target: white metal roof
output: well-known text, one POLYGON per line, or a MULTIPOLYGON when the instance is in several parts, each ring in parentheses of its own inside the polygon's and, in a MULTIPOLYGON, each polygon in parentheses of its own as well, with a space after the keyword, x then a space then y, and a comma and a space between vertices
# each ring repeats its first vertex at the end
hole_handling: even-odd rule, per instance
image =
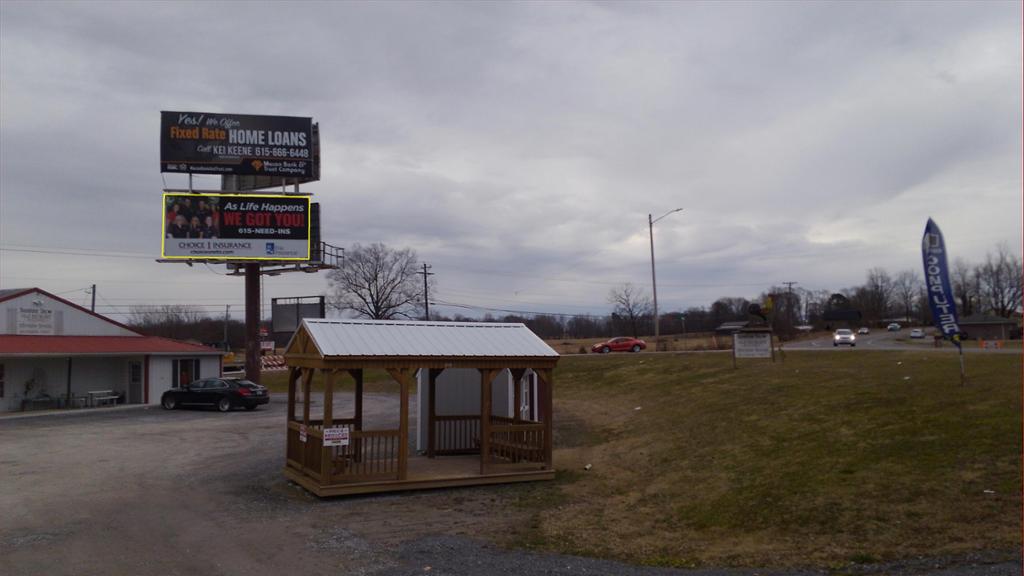
POLYGON ((442 322, 411 321, 304 319, 303 325, 322 355, 326 357, 348 356, 467 357, 558 357, 557 353, 522 323, 442 322))

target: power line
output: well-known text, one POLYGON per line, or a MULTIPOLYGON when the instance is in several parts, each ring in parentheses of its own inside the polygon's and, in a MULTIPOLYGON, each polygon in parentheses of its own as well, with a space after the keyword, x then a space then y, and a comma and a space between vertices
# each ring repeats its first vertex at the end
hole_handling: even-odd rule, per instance
MULTIPOLYGON (((24 246, 22 247, 0 247, 0 250, 15 252, 43 254, 91 256, 95 257, 155 260, 155 256, 138 253, 101 251, 90 251, 82 249, 71 249, 47 247, 24 246)), ((720 283, 706 284, 684 283, 667 283, 661 282, 661 287, 684 288, 725 288, 763 286, 765 283, 720 283)), ((610 281, 606 280, 592 280, 580 278, 575 279, 539 276, 532 276, 530 279, 556 282, 610 286, 618 286, 629 280, 610 281)), ((473 269, 456 266, 445 266, 451 269, 471 274, 493 276, 524 277, 521 273, 487 269, 473 269)), ((149 283, 142 281, 131 281, 131 283, 149 283)), ((211 269, 214 274, 224 275, 211 269)), ((127 280, 119 283, 129 283, 127 280)))
POLYGON ((500 312, 514 314, 537 315, 542 315, 564 317, 597 318, 602 316, 597 314, 577 314, 549 312, 518 310, 488 307, 471 305, 444 301, 440 300, 435 300, 435 304, 466 309, 500 312))
POLYGON ((30 247, 20 248, 4 247, 0 247, 0 251, 43 254, 66 255, 88 256, 108 258, 118 258, 141 259, 154 260, 153 256, 129 253, 119 253, 95 251, 50 249, 30 247))

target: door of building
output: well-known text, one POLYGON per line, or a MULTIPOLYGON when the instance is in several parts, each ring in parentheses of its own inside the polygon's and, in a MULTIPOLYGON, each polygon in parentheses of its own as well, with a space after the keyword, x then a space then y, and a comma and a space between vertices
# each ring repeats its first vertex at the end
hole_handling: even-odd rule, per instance
POLYGON ((141 361, 134 360, 128 362, 128 390, 126 403, 138 404, 143 402, 143 394, 142 390, 143 382, 143 370, 141 361))

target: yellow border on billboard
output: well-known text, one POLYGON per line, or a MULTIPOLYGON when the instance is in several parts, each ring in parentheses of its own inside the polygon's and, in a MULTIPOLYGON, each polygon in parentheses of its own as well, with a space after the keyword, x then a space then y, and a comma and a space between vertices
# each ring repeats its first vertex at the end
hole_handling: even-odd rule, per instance
POLYGON ((210 193, 164 192, 162 195, 161 258, 171 260, 211 260, 234 261, 310 261, 312 256, 311 247, 311 196, 302 195, 234 193, 210 193), (165 250, 167 215, 166 209, 167 203, 165 199, 169 196, 208 197, 229 197, 254 199, 265 198, 275 198, 304 199, 306 203, 307 256, 305 258, 263 257, 213 256, 167 256, 165 250))

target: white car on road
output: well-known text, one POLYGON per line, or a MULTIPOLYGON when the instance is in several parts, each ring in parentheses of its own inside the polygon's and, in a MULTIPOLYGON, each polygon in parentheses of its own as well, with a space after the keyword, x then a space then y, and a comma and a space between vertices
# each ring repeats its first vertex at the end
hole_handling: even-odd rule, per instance
POLYGON ((848 329, 839 329, 834 332, 833 343, 834 347, 841 345, 849 345, 852 347, 856 347, 856 337, 852 331, 848 329))

